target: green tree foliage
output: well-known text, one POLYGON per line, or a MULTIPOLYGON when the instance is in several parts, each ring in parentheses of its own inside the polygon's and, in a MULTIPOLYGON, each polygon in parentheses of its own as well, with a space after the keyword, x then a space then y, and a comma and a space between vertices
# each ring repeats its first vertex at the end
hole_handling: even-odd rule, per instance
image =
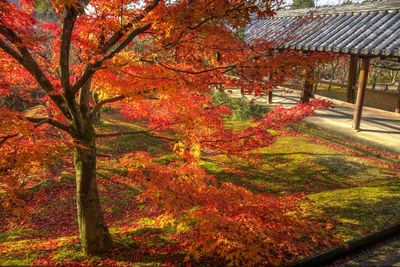
POLYGON ((308 8, 315 7, 315 3, 314 0, 293 0, 293 2, 291 6, 292 10, 293 9, 308 8))

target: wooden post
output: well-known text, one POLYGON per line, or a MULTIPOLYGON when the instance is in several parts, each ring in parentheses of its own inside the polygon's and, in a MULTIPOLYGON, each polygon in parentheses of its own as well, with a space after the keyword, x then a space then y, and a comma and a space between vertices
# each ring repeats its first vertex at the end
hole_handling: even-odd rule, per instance
POLYGON ((357 64, 358 59, 356 55, 351 55, 350 59, 350 63, 348 75, 347 90, 347 102, 351 103, 355 103, 355 88, 357 81, 357 64))
POLYGON ((398 93, 397 104, 395 110, 396 113, 400 113, 400 92, 398 93))
POLYGON ((272 102, 272 89, 268 91, 268 103, 271 104, 272 102))
POLYGON ((356 103, 355 108, 356 108, 353 120, 353 127, 355 130, 359 130, 362 114, 362 108, 363 108, 366 89, 368 77, 368 72, 370 63, 370 59, 368 58, 364 58, 362 59, 361 60, 361 67, 358 85, 358 89, 356 103))
POLYGON ((314 95, 317 94, 318 83, 318 79, 316 79, 314 86, 314 95))
MULTIPOLYGON (((400 79, 398 82, 397 90, 398 94, 397 103, 395 110, 396 113, 400 113, 400 79)), ((400 63, 400 58, 399 61, 400 63)))
POLYGON ((313 89, 313 71, 311 70, 307 70, 305 78, 303 90, 302 89, 301 95, 300 102, 305 103, 309 102, 310 97, 312 97, 313 89))

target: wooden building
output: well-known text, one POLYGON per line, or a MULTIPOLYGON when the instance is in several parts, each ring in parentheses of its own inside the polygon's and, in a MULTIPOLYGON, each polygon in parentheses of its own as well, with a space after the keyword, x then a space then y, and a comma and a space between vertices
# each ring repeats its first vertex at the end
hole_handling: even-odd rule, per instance
MULTIPOLYGON (((355 104, 355 110, 353 128, 358 130, 360 125, 371 58, 379 58, 400 61, 400 0, 390 0, 372 2, 367 4, 349 5, 306 9, 282 11, 272 18, 254 21, 245 31, 246 40, 251 41, 257 39, 269 40, 275 44, 276 49, 280 50, 287 49, 297 50, 305 52, 330 52, 350 55, 349 70, 347 88, 347 101, 355 104), (359 63, 360 69, 357 86, 357 69, 359 63)), ((312 94, 313 86, 308 79, 313 73, 307 73, 301 96, 301 101, 307 102, 312 94)), ((397 101, 396 112, 400 112, 400 92, 397 101)))

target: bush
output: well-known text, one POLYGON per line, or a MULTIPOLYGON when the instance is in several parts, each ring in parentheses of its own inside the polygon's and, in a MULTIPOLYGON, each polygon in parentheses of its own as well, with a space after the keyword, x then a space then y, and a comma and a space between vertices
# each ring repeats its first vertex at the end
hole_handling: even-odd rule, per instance
POLYGON ((251 118, 258 117, 263 114, 267 113, 267 108, 250 102, 244 98, 232 98, 225 92, 221 90, 216 90, 211 91, 211 97, 216 105, 220 105, 222 104, 231 108, 232 112, 230 119, 232 120, 243 121, 247 120, 251 118))

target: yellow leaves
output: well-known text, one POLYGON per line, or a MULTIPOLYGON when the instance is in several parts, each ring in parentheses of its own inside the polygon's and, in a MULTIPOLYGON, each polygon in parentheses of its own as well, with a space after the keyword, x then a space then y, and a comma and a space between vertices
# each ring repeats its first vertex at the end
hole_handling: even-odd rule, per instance
MULTIPOLYGON (((43 168, 57 164, 53 158, 65 154, 66 145, 58 139, 52 138, 44 135, 41 131, 34 128, 32 123, 28 122, 25 118, 26 114, 35 117, 43 117, 44 107, 39 107, 24 114, 14 111, 0 108, 0 140, 2 143, 0 146, 0 191, 6 191, 10 196, 16 191, 21 189, 22 182, 27 180, 32 176, 40 177, 43 173, 43 168), (4 140, 5 137, 11 135, 16 137, 4 140)), ((4 201, 16 201, 8 196, 7 200, 2 198, 4 205, 4 201)), ((47 129, 48 133, 55 129, 47 129)), ((46 127, 45 125, 40 127, 46 127)))
POLYGON ((115 56, 114 57, 108 64, 108 67, 112 68, 110 69, 116 68, 120 68, 118 67, 134 64, 139 64, 140 55, 138 54, 133 50, 124 50, 126 51, 122 51, 115 56))
POLYGON ((168 213, 164 213, 166 214, 163 214, 157 218, 157 222, 161 228, 163 228, 176 223, 176 219, 175 218, 172 214, 168 213))
POLYGON ((194 158, 198 160, 199 158, 200 160, 201 152, 201 148, 200 144, 196 143, 192 144, 192 145, 190 149, 190 153, 194 158))
POLYGON ((176 154, 180 156, 184 156, 185 151, 186 147, 185 143, 182 141, 177 142, 174 146, 173 149, 173 150, 176 154))
POLYGON ((65 8, 73 6, 74 7, 78 7, 79 5, 79 1, 77 0, 53 0, 53 4, 56 10, 59 12, 63 11, 65 8))
POLYGON ((73 6, 76 6, 78 2, 77 0, 53 0, 53 2, 57 5, 73 6))
POLYGON ((195 142, 190 142, 190 140, 183 140, 185 141, 180 141, 175 144, 173 148, 174 152, 181 157, 185 158, 187 160, 196 162, 200 159, 201 155, 201 146, 199 143, 195 142))
POLYGON ((78 6, 78 0, 53 0, 54 4, 56 7, 69 6, 78 6))
POLYGON ((165 30, 165 36, 166 38, 170 38, 172 33, 173 29, 171 25, 168 26, 170 27, 166 27, 165 30))
POLYGON ((134 171, 135 170, 142 168, 144 168, 150 164, 152 159, 151 158, 146 152, 138 152, 134 153, 130 153, 126 155, 122 158, 120 162, 122 166, 124 166, 130 170, 134 171))

